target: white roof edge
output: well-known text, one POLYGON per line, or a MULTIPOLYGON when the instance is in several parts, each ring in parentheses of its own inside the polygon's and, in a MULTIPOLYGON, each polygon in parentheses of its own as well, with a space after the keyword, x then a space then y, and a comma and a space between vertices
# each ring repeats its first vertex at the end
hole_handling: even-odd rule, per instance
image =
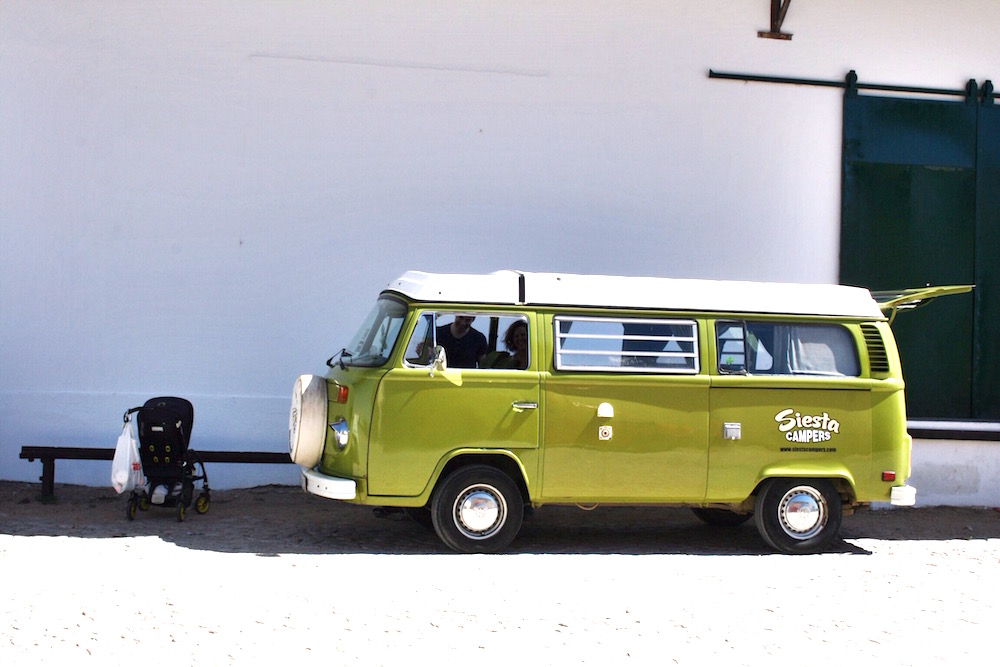
POLYGON ((428 302, 516 305, 537 305, 717 312, 735 312, 856 317, 881 320, 886 319, 868 289, 836 285, 717 280, 521 272, 506 270, 488 274, 448 274, 411 271, 390 282, 385 289, 397 292, 415 301, 428 302), (525 282, 522 302, 520 280, 525 282))
POLYGON ((500 271, 489 274, 450 274, 409 271, 388 284, 385 289, 397 292, 416 301, 435 302, 506 304, 519 304, 519 285, 520 273, 513 271, 500 271))

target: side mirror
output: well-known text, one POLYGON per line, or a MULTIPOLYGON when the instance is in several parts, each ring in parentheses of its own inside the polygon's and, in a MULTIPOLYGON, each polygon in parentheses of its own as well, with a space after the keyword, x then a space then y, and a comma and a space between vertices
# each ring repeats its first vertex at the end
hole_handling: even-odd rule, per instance
POLYGON ((432 364, 432 375, 434 370, 441 372, 445 371, 447 368, 447 355, 443 346, 438 345, 434 347, 434 356, 432 364))

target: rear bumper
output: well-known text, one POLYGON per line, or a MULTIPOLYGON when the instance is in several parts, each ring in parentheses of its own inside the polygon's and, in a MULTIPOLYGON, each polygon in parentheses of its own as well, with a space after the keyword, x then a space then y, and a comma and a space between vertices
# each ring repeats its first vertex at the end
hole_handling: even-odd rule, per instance
POLYGON ((909 485, 891 487, 890 503, 894 506, 914 506, 916 497, 916 488, 909 485))
POLYGON ((355 480, 324 475, 316 470, 302 468, 301 473, 301 486, 306 492, 326 498, 338 500, 354 500, 357 495, 357 484, 355 480))

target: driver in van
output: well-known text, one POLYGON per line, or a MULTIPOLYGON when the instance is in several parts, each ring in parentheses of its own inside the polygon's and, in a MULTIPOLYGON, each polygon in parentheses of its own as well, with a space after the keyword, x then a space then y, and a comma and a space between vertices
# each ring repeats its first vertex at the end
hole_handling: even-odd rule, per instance
POLYGON ((488 345, 485 335, 472 327, 475 316, 464 314, 457 314, 451 324, 438 327, 436 333, 437 343, 445 348, 447 356, 447 363, 449 368, 475 368, 481 363, 488 351, 488 345))

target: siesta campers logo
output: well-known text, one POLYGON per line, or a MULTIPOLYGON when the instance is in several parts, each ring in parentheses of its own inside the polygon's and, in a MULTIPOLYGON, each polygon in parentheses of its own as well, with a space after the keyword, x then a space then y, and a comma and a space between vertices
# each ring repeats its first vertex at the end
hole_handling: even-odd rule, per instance
POLYGON ((839 434, 840 425, 838 420, 834 419, 825 411, 819 415, 805 415, 789 407, 777 413, 774 418, 778 425, 779 432, 783 433, 787 441, 799 443, 816 443, 830 441, 834 434, 839 434))

